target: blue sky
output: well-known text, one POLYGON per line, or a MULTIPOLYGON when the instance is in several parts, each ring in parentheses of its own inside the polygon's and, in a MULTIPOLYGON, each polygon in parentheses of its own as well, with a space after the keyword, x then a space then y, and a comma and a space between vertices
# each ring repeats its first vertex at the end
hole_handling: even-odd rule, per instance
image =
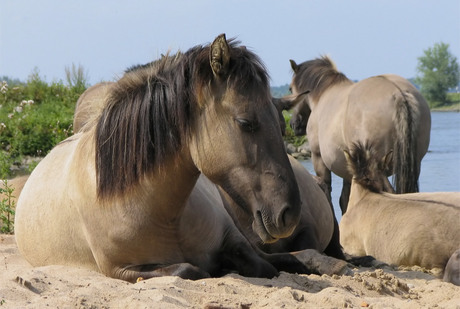
POLYGON ((188 0, 149 1, 145 0, 113 1, 83 0, 76 1, 48 0, 35 1, 15 0, 0 0, 0 76, 4 75, 25 80, 35 67, 48 82, 64 79, 64 69, 73 63, 82 65, 87 72, 91 84, 104 80, 114 80, 129 66, 154 60, 161 54, 169 51, 186 50, 194 45, 210 43, 219 33, 226 33, 228 37, 236 37, 261 57, 268 69, 274 86, 290 83, 291 75, 289 58, 301 62, 327 53, 336 63, 338 68, 351 79, 362 79, 369 76, 392 72, 407 78, 416 76, 417 57, 423 56, 423 51, 438 42, 448 43, 452 54, 460 60, 460 0, 392 0, 376 1, 372 0, 344 1, 336 0, 312 1, 238 0, 234 1, 188 0))

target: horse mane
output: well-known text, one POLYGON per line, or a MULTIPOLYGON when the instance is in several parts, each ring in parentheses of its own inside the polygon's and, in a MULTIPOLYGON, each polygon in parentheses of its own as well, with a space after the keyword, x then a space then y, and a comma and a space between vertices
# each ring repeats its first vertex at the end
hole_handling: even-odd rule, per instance
POLYGON ((376 177, 377 173, 386 171, 389 167, 385 165, 387 164, 385 156, 383 159, 378 156, 377 152, 371 143, 366 143, 358 142, 352 144, 349 150, 344 152, 347 160, 347 168, 352 175, 354 180, 362 186, 373 192, 379 192, 382 190, 378 182, 378 177, 376 177))
MULTIPOLYGON (((210 45, 194 47, 184 53, 164 56, 160 59, 144 65, 131 67, 111 88, 104 103, 104 108, 96 126, 95 132, 97 191, 99 198, 106 198, 124 193, 129 187, 138 183, 141 177, 152 171, 155 166, 160 166, 180 149, 186 142, 193 119, 192 115, 199 106, 204 93, 212 95, 213 72, 209 61, 210 45)), ((229 71, 224 82, 227 87, 234 87, 239 90, 251 88, 260 93, 261 86, 266 88, 268 96, 268 75, 265 67, 257 56, 245 48, 237 46, 239 42, 232 40, 228 41, 230 49, 230 62, 229 71)))
POLYGON ((310 90, 310 95, 316 102, 326 89, 335 84, 350 80, 346 76, 346 75, 338 71, 334 62, 327 56, 322 56, 322 57, 307 61, 304 62, 298 65, 295 73, 294 82, 300 92, 310 90))

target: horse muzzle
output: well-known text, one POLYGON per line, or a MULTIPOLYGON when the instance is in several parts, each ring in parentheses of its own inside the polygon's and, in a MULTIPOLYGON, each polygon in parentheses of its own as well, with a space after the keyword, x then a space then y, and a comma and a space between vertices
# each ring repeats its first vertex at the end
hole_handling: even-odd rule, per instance
POLYGON ((285 238, 290 236, 294 231, 299 221, 300 216, 297 210, 289 205, 285 205, 273 217, 260 210, 257 210, 254 215, 254 218, 252 226, 253 230, 260 238, 264 243, 273 243, 277 241, 281 238, 285 238))

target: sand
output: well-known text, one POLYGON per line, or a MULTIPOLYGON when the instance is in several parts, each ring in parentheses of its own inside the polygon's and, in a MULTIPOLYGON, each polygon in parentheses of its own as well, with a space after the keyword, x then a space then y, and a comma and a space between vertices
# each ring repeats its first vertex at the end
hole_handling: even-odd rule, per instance
POLYGON ((272 279, 246 278, 233 273, 223 277, 193 281, 172 277, 153 278, 133 284, 106 277, 102 274, 84 269, 64 266, 49 266, 33 268, 19 254, 13 235, 0 235, 0 308, 210 308, 363 308, 460 308, 460 287, 439 280, 440 273, 436 270, 427 271, 416 267, 398 269, 391 267, 377 268, 354 268, 351 276, 305 275, 291 274, 282 272, 278 277, 272 279))

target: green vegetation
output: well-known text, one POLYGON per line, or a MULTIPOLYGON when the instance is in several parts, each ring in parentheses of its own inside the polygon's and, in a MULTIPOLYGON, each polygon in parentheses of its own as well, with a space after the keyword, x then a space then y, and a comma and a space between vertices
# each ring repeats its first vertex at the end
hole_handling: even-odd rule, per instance
POLYGON ((46 83, 39 75, 39 71, 35 69, 25 84, 18 81, 5 78, 1 79, 0 106, 0 178, 11 176, 9 167, 20 162, 24 156, 44 156, 58 143, 73 133, 72 126, 75 103, 85 88, 85 80, 75 80, 74 84, 67 86, 60 82, 46 83))
POLYGON ((14 189, 9 186, 7 180, 3 181, 5 182, 0 182, 0 197, 3 196, 3 197, 0 201, 0 233, 5 233, 12 234, 14 231, 13 224, 13 220, 15 212, 14 211, 16 206, 14 200, 15 196, 13 194, 14 189))
POLYGON ((416 84, 420 85, 422 93, 429 102, 431 107, 438 107, 449 103, 448 99, 446 96, 448 89, 458 86, 460 79, 459 65, 455 56, 452 55, 449 51, 449 45, 441 42, 442 43, 437 43, 431 48, 424 51, 424 55, 418 58, 418 62, 417 71, 419 75, 414 80, 416 84))
POLYGON ((432 111, 460 111, 460 93, 447 93, 446 96, 446 102, 443 104, 432 108, 432 111))

